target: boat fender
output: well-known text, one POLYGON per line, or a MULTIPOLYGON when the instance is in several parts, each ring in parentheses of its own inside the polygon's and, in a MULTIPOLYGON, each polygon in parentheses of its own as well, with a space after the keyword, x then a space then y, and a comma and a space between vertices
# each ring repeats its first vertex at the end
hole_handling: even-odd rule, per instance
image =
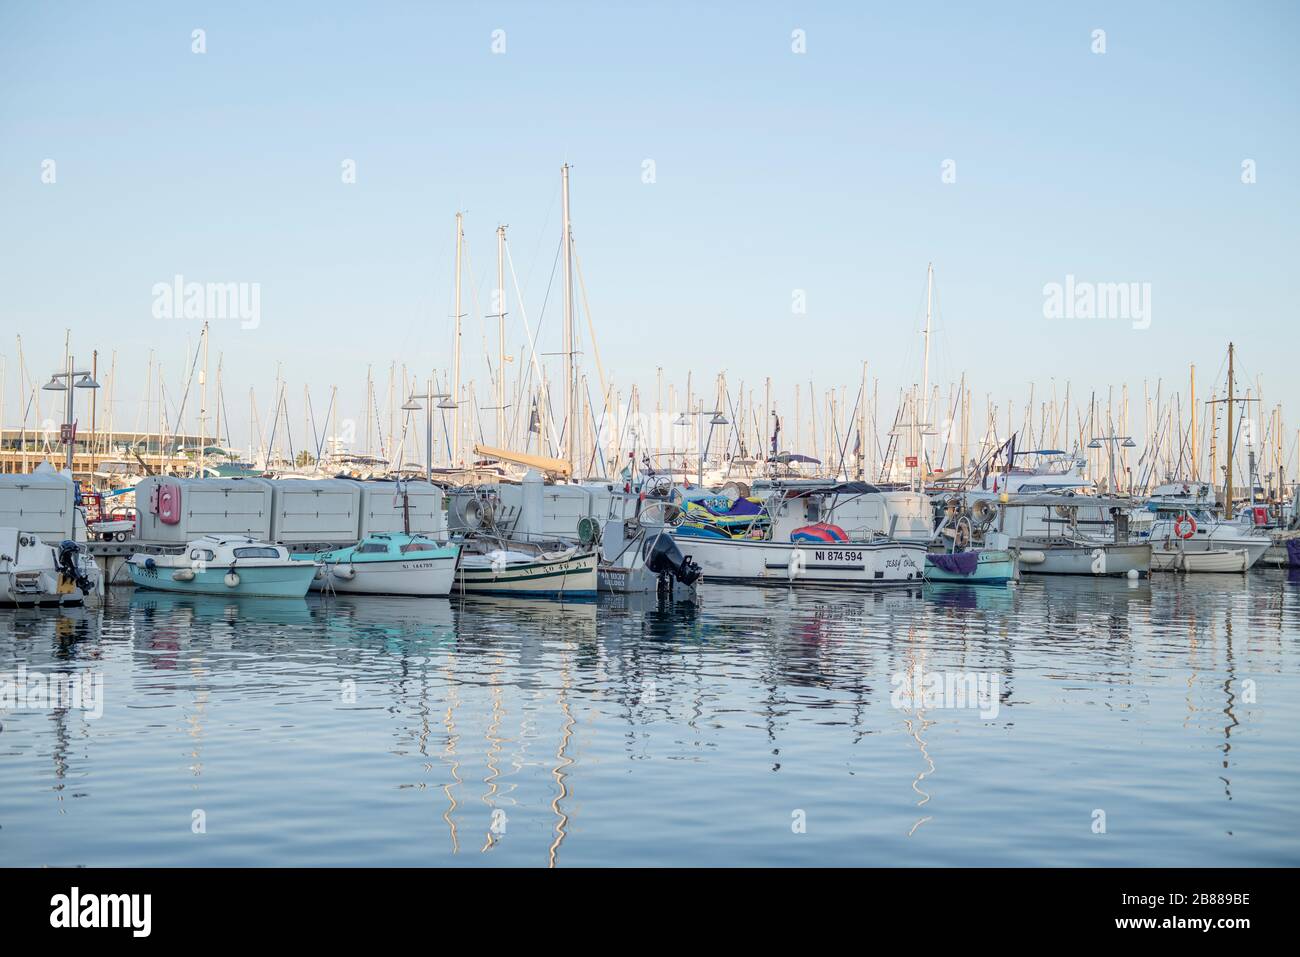
POLYGON ((355 578, 356 570, 354 566, 350 565, 345 567, 337 566, 333 569, 334 576, 345 581, 350 581, 355 578))
POLYGON ((1040 550, 1026 550, 1019 553, 1019 561, 1023 564, 1035 565, 1044 563, 1046 559, 1045 553, 1040 550))
POLYGON ((156 568, 156 563, 153 557, 146 557, 144 564, 144 568, 152 570, 156 568))
POLYGON ((1176 536, 1184 540, 1189 539, 1194 535, 1197 529, 1196 521, 1192 516, 1184 514, 1177 519, 1174 524, 1174 532, 1176 536))
POLYGON ((240 583, 240 575, 232 569, 225 575, 224 580, 225 585, 230 588, 236 588, 240 583))
POLYGON ((314 579, 318 581, 322 580, 325 576, 325 570, 323 566, 317 566, 314 573, 314 579))
POLYGON ((192 581, 195 577, 195 573, 193 569, 187 568, 183 568, 175 570, 172 576, 173 580, 185 582, 192 581))

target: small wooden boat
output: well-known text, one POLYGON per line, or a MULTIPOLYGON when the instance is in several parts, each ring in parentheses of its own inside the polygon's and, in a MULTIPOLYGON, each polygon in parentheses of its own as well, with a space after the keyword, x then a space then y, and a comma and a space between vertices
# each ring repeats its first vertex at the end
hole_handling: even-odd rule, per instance
POLYGON ((476 542, 472 539, 466 542, 457 573, 453 593, 521 595, 537 597, 582 598, 596 596, 598 551, 593 546, 575 545, 547 550, 541 546, 531 546, 515 541, 498 543, 476 542))
POLYGON ((1175 558, 1173 570, 1188 573, 1244 573, 1252 566, 1251 553, 1245 548, 1239 549, 1220 549, 1178 552, 1175 558))
POLYGON ((1009 550, 980 548, 959 552, 927 553, 925 561, 925 578, 927 582, 1002 585, 1017 579, 1017 563, 1015 557, 1009 550))
POLYGON ((1246 548, 1235 549, 1209 550, 1197 552, 1186 552, 1181 556, 1180 570, 1184 572, 1231 572, 1244 573, 1252 565, 1250 552, 1246 548))
POLYGON ((294 560, 286 547, 243 537, 206 536, 195 540, 179 552, 158 554, 135 553, 125 563, 132 581, 138 587, 179 593, 278 598, 303 598, 316 574, 316 562, 294 560))

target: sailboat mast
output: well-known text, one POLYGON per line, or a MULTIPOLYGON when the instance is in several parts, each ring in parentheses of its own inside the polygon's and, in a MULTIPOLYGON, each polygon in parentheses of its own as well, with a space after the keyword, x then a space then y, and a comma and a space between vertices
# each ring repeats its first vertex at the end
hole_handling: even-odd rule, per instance
POLYGON ((503 447, 507 445, 505 438, 505 357, 506 353, 505 324, 504 258, 505 226, 499 225, 497 231, 498 242, 497 246, 498 298, 497 309, 499 348, 498 363, 496 437, 498 445, 503 447))
MULTIPOLYGON (((927 267, 926 322, 924 336, 923 376, 921 392, 922 406, 921 413, 920 460, 917 464, 921 469, 925 469, 928 455, 928 432, 930 425, 928 414, 929 403, 928 376, 932 312, 933 266, 930 262, 927 267)), ((924 470, 921 474, 923 486, 924 470)))
POLYGON ((564 331, 563 335, 566 441, 565 457, 572 467, 575 477, 578 462, 577 427, 578 406, 574 356, 574 348, 572 242, 570 215, 569 166, 566 162, 562 167, 563 241, 564 263, 564 331))
POLYGON ((1198 429, 1196 395, 1195 363, 1190 365, 1190 445, 1191 477, 1192 481, 1199 481, 1199 453, 1197 427, 1198 429))
POLYGON ((1233 461, 1234 451, 1233 406, 1235 401, 1234 380, 1234 345, 1230 341, 1228 355, 1227 433, 1226 468, 1226 478, 1225 499, 1223 513, 1225 520, 1231 520, 1233 513, 1233 461))
POLYGON ((454 404, 453 415, 453 438, 451 454, 453 467, 460 462, 461 440, 460 401, 461 397, 461 294, 463 234, 462 213, 458 211, 455 218, 456 240, 455 271, 453 389, 451 400, 454 404))

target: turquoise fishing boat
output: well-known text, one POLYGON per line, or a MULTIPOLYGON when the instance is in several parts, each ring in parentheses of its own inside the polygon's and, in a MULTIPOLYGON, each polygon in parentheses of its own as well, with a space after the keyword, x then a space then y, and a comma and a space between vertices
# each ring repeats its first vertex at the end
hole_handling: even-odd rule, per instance
POLYGON ((417 597, 445 597, 450 593, 455 577, 461 550, 460 544, 444 544, 422 535, 403 533, 372 534, 354 545, 309 556, 294 557, 320 564, 320 571, 312 585, 313 590, 349 594, 391 595, 417 597))
POLYGON ((999 585, 1004 585, 1018 578, 1016 557, 1006 549, 972 549, 964 551, 927 553, 925 562, 924 575, 928 582, 999 585))
POLYGON ((207 536, 190 542, 184 550, 177 553, 134 554, 125 563, 132 582, 139 588, 179 593, 269 598, 303 598, 316 573, 316 563, 294 561, 285 547, 247 538, 227 538, 207 536))

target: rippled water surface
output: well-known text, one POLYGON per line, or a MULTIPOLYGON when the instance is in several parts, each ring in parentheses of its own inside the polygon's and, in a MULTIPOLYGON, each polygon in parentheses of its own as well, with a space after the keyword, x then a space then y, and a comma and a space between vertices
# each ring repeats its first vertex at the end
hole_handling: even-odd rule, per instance
POLYGON ((0 711, 0 858, 2 865, 929 865, 1300 865, 1300 653, 1300 578, 1273 570, 1243 576, 1158 577, 1152 582, 1034 579, 1008 590, 945 586, 870 594, 707 586, 698 610, 625 599, 566 605, 534 600, 311 599, 295 602, 187 598, 116 590, 101 609, 0 611, 0 675, 83 673, 102 677, 102 717, 73 708, 21 707, 0 711), (982 681, 993 698, 908 696, 907 690, 933 676, 982 681))

